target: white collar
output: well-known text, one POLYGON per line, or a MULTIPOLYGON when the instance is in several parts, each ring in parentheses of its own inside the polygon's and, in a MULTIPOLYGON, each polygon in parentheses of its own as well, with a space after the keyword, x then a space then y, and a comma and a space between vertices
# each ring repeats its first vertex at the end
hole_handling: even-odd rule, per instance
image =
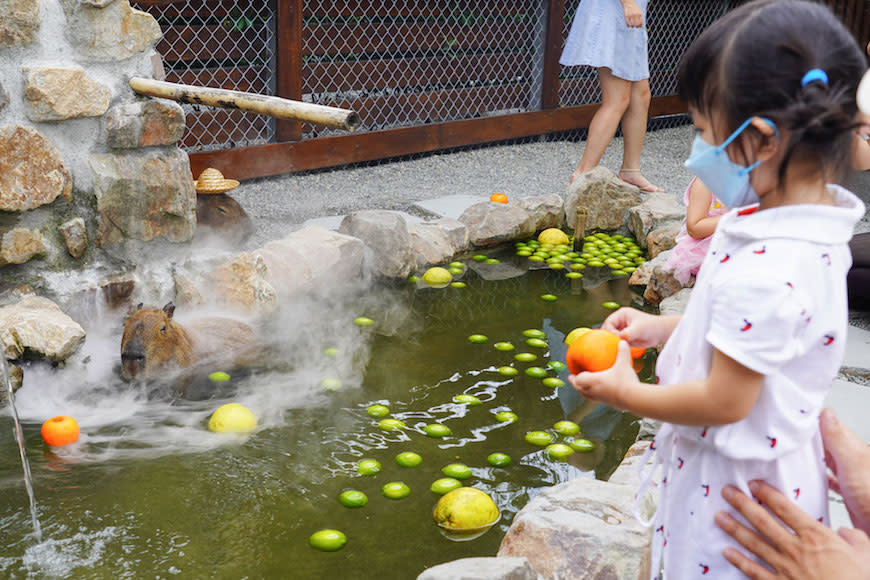
POLYGON ((750 239, 786 238, 826 244, 846 243, 851 239, 855 225, 865 214, 865 204, 851 192, 838 185, 828 184, 828 190, 834 201, 834 205, 808 204, 791 205, 756 211, 758 206, 733 209, 723 216, 718 227, 725 233, 732 236, 750 239))

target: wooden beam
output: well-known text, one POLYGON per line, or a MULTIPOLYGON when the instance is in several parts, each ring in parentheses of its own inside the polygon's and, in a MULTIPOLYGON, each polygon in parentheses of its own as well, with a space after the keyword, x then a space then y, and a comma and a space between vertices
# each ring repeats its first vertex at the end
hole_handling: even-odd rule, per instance
POLYGON ((547 22, 545 46, 545 59, 544 64, 541 105, 542 109, 555 109, 559 104, 559 79, 561 68, 559 62, 562 47, 564 10, 564 0, 548 0, 547 5, 547 22))
MULTIPOLYGON (((303 44, 302 33, 303 10, 302 5, 302 0, 277 0, 276 23, 276 96, 294 100, 302 100, 302 69, 303 61, 302 48, 303 44)), ((276 141, 294 141, 302 138, 302 123, 279 119, 276 123, 276 141)))
MULTIPOLYGON (((197 175, 206 167, 216 167, 229 178, 242 180, 318 169, 418 153, 422 153, 572 130, 587 127, 598 105, 586 105, 550 110, 489 117, 356 134, 309 139, 297 142, 279 143, 190 154, 192 174, 197 175)), ((686 105, 676 97, 657 97, 652 100, 650 116, 686 113, 686 105)))

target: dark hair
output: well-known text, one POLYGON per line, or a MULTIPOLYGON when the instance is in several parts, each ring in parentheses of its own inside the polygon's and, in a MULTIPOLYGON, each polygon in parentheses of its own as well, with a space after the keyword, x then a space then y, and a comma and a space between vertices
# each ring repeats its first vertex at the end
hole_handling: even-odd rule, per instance
POLYGON ((829 181, 840 181, 849 170, 858 110, 856 102, 857 87, 867 65, 863 52, 851 35, 827 6, 804 0, 756 0, 731 11, 704 31, 684 54, 679 67, 679 95, 706 117, 722 116, 730 134, 750 116, 769 117, 779 128, 788 130, 790 136, 779 172, 780 184, 784 183, 786 171, 791 162, 797 160, 817 163, 817 172, 829 181), (802 79, 809 70, 818 68, 826 73, 829 82, 814 81, 802 86, 802 79))

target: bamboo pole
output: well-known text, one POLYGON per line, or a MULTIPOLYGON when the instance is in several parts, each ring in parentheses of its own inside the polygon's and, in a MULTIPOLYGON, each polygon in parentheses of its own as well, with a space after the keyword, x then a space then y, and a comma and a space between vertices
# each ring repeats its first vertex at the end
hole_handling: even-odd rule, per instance
POLYGON ((131 88, 137 93, 148 96, 168 99, 184 103, 195 104, 253 112, 270 116, 274 118, 308 122, 349 131, 355 130, 360 124, 359 116, 355 111, 286 99, 279 97, 208 87, 199 87, 153 80, 133 76, 129 82, 131 88))

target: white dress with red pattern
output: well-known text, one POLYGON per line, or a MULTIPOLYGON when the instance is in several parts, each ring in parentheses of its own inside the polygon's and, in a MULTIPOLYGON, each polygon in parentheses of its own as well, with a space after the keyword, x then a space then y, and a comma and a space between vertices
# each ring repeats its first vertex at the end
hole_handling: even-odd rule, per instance
POLYGON ((730 425, 700 427, 665 424, 653 442, 656 470, 646 482, 656 485, 660 493, 659 509, 653 520, 653 578, 660 559, 666 580, 693 578, 744 578, 722 555, 723 547, 738 545, 714 524, 714 515, 721 510, 733 511, 720 495, 723 486, 730 483, 748 494, 748 481, 761 478, 776 487, 814 518, 828 524, 826 471, 817 420, 825 398, 843 360, 848 319, 845 278, 852 261, 847 244, 855 224, 864 214, 864 204, 849 191, 831 184, 835 205, 795 205, 758 211, 754 207, 729 211, 720 221, 682 319, 659 356, 656 371, 660 387, 708 377, 714 348, 765 377, 758 400, 746 418, 730 425))

